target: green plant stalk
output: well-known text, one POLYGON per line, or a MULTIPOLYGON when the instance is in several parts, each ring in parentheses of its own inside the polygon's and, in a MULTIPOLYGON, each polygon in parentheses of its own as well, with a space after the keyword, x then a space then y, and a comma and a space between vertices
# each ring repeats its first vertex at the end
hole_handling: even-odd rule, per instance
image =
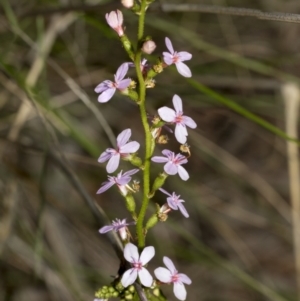
POLYGON ((134 61, 138 80, 139 86, 139 98, 138 102, 140 110, 141 119, 145 133, 145 155, 144 159, 143 182, 143 199, 136 226, 136 230, 138 239, 138 248, 144 248, 145 244, 145 237, 143 229, 143 224, 145 216, 149 201, 150 183, 150 174, 151 142, 152 138, 149 125, 147 120, 146 105, 145 107, 146 88, 145 83, 140 66, 141 58, 141 54, 140 45, 143 38, 144 32, 145 15, 146 7, 146 2, 147 1, 143 0, 141 4, 141 11, 139 16, 138 31, 138 45, 136 55, 134 61))

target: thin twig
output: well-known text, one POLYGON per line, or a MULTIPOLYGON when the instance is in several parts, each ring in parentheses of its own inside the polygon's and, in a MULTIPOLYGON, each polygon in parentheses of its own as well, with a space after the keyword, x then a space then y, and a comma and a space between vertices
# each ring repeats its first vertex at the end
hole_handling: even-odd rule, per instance
POLYGON ((268 20, 285 22, 296 23, 300 23, 300 14, 296 14, 277 12, 264 12, 260 10, 256 9, 243 8, 235 7, 225 7, 212 5, 198 4, 183 4, 161 3, 161 9, 165 12, 196 12, 218 14, 225 14, 229 15, 242 16, 253 17, 264 20, 268 20))

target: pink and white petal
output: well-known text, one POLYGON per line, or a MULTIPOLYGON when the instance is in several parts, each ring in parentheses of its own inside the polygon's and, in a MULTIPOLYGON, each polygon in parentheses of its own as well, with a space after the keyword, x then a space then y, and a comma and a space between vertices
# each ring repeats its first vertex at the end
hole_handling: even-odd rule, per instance
POLYGON ((120 148, 119 152, 122 154, 134 153, 140 148, 140 144, 139 143, 135 141, 132 141, 128 143, 121 147, 120 148))
POLYGON ((182 283, 176 282, 178 283, 174 283, 173 291, 175 296, 180 300, 184 301, 186 299, 187 293, 185 287, 182 283))
POLYGON ((174 265, 172 260, 166 256, 164 256, 163 259, 163 261, 167 268, 168 268, 172 275, 176 273, 177 273, 177 271, 175 267, 175 265, 174 265))
POLYGON ((177 124, 175 128, 175 136, 178 142, 182 144, 186 143, 187 139, 187 132, 185 126, 181 125, 182 124, 177 124))
POLYGON ((123 23, 123 15, 121 11, 119 10, 117 10, 117 13, 118 25, 122 25, 123 23))
POLYGON ((115 11, 113 11, 111 12, 105 16, 106 18, 107 23, 113 28, 117 27, 118 26, 118 22, 117 15, 115 11))
POLYGON ((113 155, 110 159, 106 167, 106 169, 108 173, 112 173, 117 170, 117 169, 119 165, 120 159, 120 155, 121 154, 117 153, 113 155))
POLYGON ((139 256, 138 249, 136 246, 131 243, 127 243, 124 249, 124 256, 127 261, 131 263, 137 262, 139 260, 139 256))
POLYGON ((181 166, 179 164, 178 169, 178 173, 181 179, 185 181, 189 179, 189 175, 187 171, 181 166))
POLYGON ((197 125, 194 120, 190 117, 186 116, 182 116, 183 123, 187 126, 193 129, 197 127, 197 125))
POLYGON ((166 149, 162 151, 162 154, 169 158, 172 158, 173 156, 174 154, 175 156, 174 152, 171 151, 167 149, 166 149))
POLYGON ((191 60, 190 59, 192 58, 192 54, 188 53, 190 52, 183 51, 182 52, 178 52, 177 54, 181 61, 191 60))
POLYGON ((107 102, 111 99, 114 94, 116 90, 116 88, 110 88, 100 94, 98 97, 98 102, 103 103, 107 102))
POLYGON ((129 176, 122 176, 122 177, 117 179, 117 184, 120 185, 124 185, 128 184, 131 180, 131 177, 129 176))
POLYGON ((120 148, 127 143, 127 142, 131 136, 131 129, 125 129, 127 130, 123 130, 117 137, 117 144, 119 148, 120 148))
POLYGON ((179 96, 175 94, 173 97, 172 101, 173 103, 173 105, 177 114, 180 113, 184 112, 183 111, 182 105, 182 101, 180 97, 179 96))
POLYGON ((163 58, 164 62, 168 65, 172 65, 174 62, 173 58, 174 59, 173 55, 168 52, 163 52, 163 58))
POLYGON ((167 195, 171 197, 171 194, 169 193, 165 190, 163 188, 159 188, 160 191, 167 195))
POLYGON ((165 38, 165 43, 167 48, 171 54, 174 54, 174 50, 172 44, 172 43, 168 37, 165 38))
POLYGON ((176 115, 174 110, 165 106, 163 107, 158 109, 158 113, 160 117, 163 121, 170 122, 175 122, 176 115))
POLYGON ((171 162, 167 162, 164 166, 164 170, 167 174, 172 175, 173 175, 177 174, 178 170, 177 166, 173 163, 171 162))
POLYGON ((104 192, 114 185, 116 183, 112 181, 106 181, 106 183, 105 181, 97 192, 97 194, 100 194, 104 192))
POLYGON ((153 282, 153 278, 147 269, 143 268, 138 272, 138 273, 140 281, 141 281, 142 285, 144 285, 146 287, 151 287, 153 282))
POLYGON ((172 278, 172 276, 171 272, 167 269, 163 267, 159 267, 154 270, 154 273, 157 279, 162 282, 165 283, 170 283, 172 278))
POLYGON ((112 225, 107 225, 109 226, 105 226, 99 229, 99 231, 101 234, 106 233, 114 229, 114 226, 112 225))
POLYGON ((188 162, 187 158, 181 154, 177 154, 175 159, 178 163, 179 161, 179 164, 184 164, 188 162))
POLYGON ((139 261, 141 262, 143 266, 147 264, 154 256, 155 254, 155 250, 153 246, 147 246, 149 247, 145 247, 140 256, 140 257, 139 261))
POLYGON ((181 75, 188 78, 192 76, 192 74, 190 68, 185 64, 181 62, 176 62, 178 63, 175 63, 177 70, 181 75))
POLYGON ((168 158, 160 156, 155 156, 151 158, 151 161, 158 163, 164 163, 169 161, 168 158))
POLYGON ((123 275, 121 281, 121 282, 124 287, 128 287, 130 285, 134 283, 137 278, 137 273, 138 275, 137 271, 132 268, 132 269, 127 270, 123 275))
POLYGON ((180 273, 178 274, 179 278, 179 282, 180 281, 186 284, 190 285, 192 282, 192 280, 185 274, 180 273))
POLYGON ((179 203, 178 206, 179 210, 180 210, 184 217, 188 218, 189 216, 189 215, 186 209, 182 203, 179 203))
POLYGON ((127 89, 131 82, 131 79, 129 78, 125 78, 127 79, 124 79, 118 82, 116 86, 118 90, 120 90, 121 91, 127 89))
POLYGON ((106 151, 102 153, 98 159, 99 164, 100 163, 103 163, 107 161, 111 158, 112 154, 110 151, 109 153, 106 149, 106 151))
POLYGON ((118 69, 115 75, 115 82, 117 83, 121 81, 125 76, 128 71, 128 63, 123 63, 118 69))

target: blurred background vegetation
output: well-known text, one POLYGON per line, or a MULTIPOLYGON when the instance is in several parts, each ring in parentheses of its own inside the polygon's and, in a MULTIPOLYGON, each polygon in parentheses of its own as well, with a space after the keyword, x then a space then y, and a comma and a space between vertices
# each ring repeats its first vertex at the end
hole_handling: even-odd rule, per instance
MULTIPOLYGON (((299 48, 300 24, 221 14, 207 14, 193 11, 177 12, 164 10, 163 2, 156 1, 147 16, 146 34, 151 35, 157 44, 156 52, 148 58, 151 63, 165 51, 164 37, 170 37, 176 50, 192 52, 193 58, 188 64, 194 73, 191 80, 183 78, 173 68, 169 68, 156 78, 156 88, 148 90, 148 112, 153 115, 160 106, 171 106, 171 99, 175 93, 181 96, 186 114, 197 122, 198 128, 190 133, 189 139, 192 155, 186 167, 190 174, 190 181, 184 182, 177 176, 167 178, 165 190, 178 192, 185 201, 190 218, 186 219, 177 211, 172 212, 167 222, 158 224, 148 235, 148 244, 156 247, 156 256, 149 266, 150 272, 162 264, 162 257, 166 255, 173 259, 179 271, 188 274, 194 282, 188 289, 188 301, 297 300, 297 268, 293 252, 297 234, 297 218, 292 218, 292 208, 298 209, 299 195, 297 144, 288 141, 285 133, 295 137, 297 133, 297 106, 291 107, 299 100, 300 66, 299 48)), ((119 262, 108 236, 100 236, 97 230, 107 222, 101 210, 111 219, 128 217, 123 201, 115 187, 96 197, 96 192, 106 177, 105 165, 97 163, 97 158, 123 129, 130 127, 133 131, 132 139, 143 142, 143 133, 137 106, 117 93, 108 104, 99 104, 93 88, 104 79, 111 79, 121 63, 128 60, 115 33, 107 26, 104 14, 121 7, 120 1, 82 0, 2 0, 0 11, 0 156, 0 301, 93 300, 94 291, 111 281, 117 273, 119 262)), ((202 4, 251 8, 267 12, 300 13, 300 0, 184 0, 171 3, 202 4)), ((122 9, 125 17, 126 32, 134 41, 136 34, 137 17, 129 11, 122 9)), ((166 197, 158 192, 153 201, 162 205, 166 197)), ((179 146, 171 136, 168 147, 175 151, 179 146)), ((170 300, 175 300, 170 286, 163 289, 170 300)), ((153 165, 153 179, 163 166, 153 165)), ((121 167, 127 170, 132 166, 124 162, 121 167)), ((159 146, 154 154, 159 155, 164 146, 159 146)))

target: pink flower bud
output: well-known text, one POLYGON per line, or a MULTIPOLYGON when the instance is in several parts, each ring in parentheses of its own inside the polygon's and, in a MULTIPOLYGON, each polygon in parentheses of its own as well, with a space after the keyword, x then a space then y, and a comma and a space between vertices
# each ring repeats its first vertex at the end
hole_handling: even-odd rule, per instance
POLYGON ((134 0, 121 0, 122 5, 127 8, 129 8, 133 7, 134 3, 134 0))
POLYGON ((155 50, 156 46, 155 42, 151 41, 153 40, 149 40, 145 42, 144 42, 142 47, 142 51, 147 54, 150 54, 155 50))
POLYGON ((118 11, 113 11, 108 14, 107 12, 106 16, 106 20, 109 26, 117 32, 119 36, 120 37, 124 35, 124 31, 122 26, 123 24, 123 15, 121 11, 117 10, 118 11))

